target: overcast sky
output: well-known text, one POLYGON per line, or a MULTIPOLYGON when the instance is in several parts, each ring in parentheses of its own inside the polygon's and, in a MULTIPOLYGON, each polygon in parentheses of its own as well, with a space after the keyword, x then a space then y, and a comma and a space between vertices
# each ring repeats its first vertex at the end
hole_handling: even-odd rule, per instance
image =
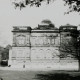
POLYGON ((32 28, 37 26, 42 20, 47 19, 51 20, 55 25, 57 27, 61 26, 59 25, 64 25, 68 23, 72 25, 76 25, 77 27, 80 23, 80 15, 77 14, 79 13, 75 13, 73 12, 69 14, 64 15, 64 11, 65 12, 67 11, 67 7, 64 7, 64 5, 62 1, 63 0, 58 0, 53 3, 51 3, 48 5, 45 4, 47 3, 43 3, 41 7, 38 7, 40 8, 33 6, 35 7, 32 7, 28 6, 20 11, 19 9, 14 9, 14 7, 12 3, 11 4, 11 0, 0 0, 0 45, 2 46, 6 46, 8 44, 12 44, 12 34, 11 30, 12 32, 12 27, 15 26, 31 26, 32 28))

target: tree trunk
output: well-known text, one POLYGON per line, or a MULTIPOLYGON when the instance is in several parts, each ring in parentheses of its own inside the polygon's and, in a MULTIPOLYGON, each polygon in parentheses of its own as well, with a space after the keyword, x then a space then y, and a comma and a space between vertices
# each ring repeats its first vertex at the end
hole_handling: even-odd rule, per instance
POLYGON ((79 72, 80 70, 80 58, 79 60, 79 72))

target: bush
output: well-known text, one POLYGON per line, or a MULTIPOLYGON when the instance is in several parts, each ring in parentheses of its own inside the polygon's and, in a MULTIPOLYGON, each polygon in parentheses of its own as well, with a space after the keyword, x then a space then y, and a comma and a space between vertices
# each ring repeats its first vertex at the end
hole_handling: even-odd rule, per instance
POLYGON ((6 60, 2 60, 1 62, 1 66, 8 66, 8 61, 6 60))

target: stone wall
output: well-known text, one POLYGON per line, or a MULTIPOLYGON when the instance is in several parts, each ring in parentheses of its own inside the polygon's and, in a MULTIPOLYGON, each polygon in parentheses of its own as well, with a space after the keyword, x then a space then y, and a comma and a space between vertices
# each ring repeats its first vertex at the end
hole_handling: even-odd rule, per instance
POLYGON ((54 60, 59 59, 59 54, 60 56, 59 49, 60 48, 54 47, 31 47, 31 60, 52 60, 56 59, 54 60))
POLYGON ((10 64, 13 65, 16 63, 23 63, 27 61, 28 59, 30 62, 30 48, 28 47, 12 47, 12 50, 10 50, 9 57, 9 66, 10 64))
POLYGON ((24 46, 30 46, 30 33, 26 32, 27 33, 21 32, 14 32, 13 35, 13 46, 17 46, 17 47, 22 46, 26 47, 24 46))

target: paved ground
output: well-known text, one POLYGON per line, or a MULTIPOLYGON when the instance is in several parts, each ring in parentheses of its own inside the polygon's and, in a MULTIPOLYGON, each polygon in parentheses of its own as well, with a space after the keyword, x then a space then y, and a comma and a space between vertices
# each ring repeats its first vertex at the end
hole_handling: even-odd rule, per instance
POLYGON ((35 77, 36 72, 34 72, 28 71, 30 72, 26 71, 0 71, 0 77, 4 80, 35 80, 32 78, 36 78, 35 77))
MULTIPOLYGON (((1 70, 0 68, 0 78, 2 78, 2 80, 80 80, 80 72, 76 71, 53 71, 55 70, 51 71, 44 71, 38 70, 40 71, 36 70, 31 71, 33 70, 6 70, 7 68, 5 70, 1 70), (79 77, 76 77, 77 76, 79 77)), ((4 68, 3 67, 3 69, 4 69, 4 68)))
POLYGON ((34 78, 37 78, 35 76, 38 74, 45 74, 47 72, 45 71, 29 71, 31 70, 27 71, 23 71, 9 70, 0 70, 0 78, 2 78, 4 80, 38 80, 34 78))

